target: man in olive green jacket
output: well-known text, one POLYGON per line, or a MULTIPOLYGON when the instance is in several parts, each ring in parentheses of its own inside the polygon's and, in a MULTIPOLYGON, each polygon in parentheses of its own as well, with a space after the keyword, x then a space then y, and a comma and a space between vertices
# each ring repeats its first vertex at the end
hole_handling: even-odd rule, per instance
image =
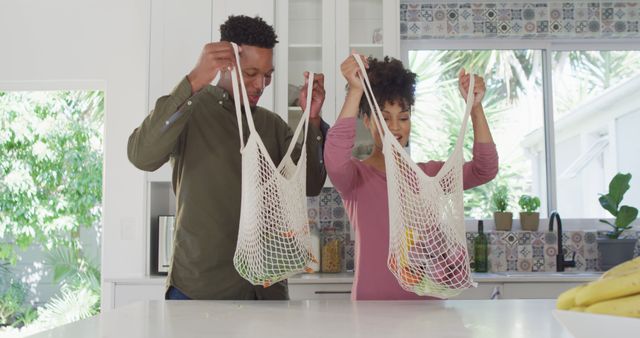
MULTIPOLYGON (((176 225, 173 258, 167 282, 166 299, 289 299, 286 280, 267 288, 254 286, 240 276, 234 268, 233 260, 238 234, 241 200, 241 160, 238 124, 236 118, 230 71, 235 71, 235 58, 230 41, 239 44, 242 74, 249 98, 251 114, 258 132, 275 164, 281 161, 293 136, 291 129, 279 116, 257 105, 264 88, 270 84, 273 72, 273 48, 278 41, 273 28, 258 17, 232 16, 220 27, 222 41, 206 44, 196 66, 177 86, 171 93, 158 99, 155 108, 129 138, 128 157, 136 167, 146 171, 155 171, 170 159, 173 166, 172 184, 177 197, 176 225), (218 73, 221 77, 217 86, 210 85, 218 73)), ((325 96, 323 75, 319 74, 315 78, 311 104, 309 134, 307 138, 307 194, 311 196, 319 194, 326 177, 321 154, 327 125, 321 121, 319 114, 325 96)), ((306 83, 300 94, 299 101, 303 110, 306 103, 306 83)), ((243 126, 245 142, 249 134, 246 120, 243 126)), ((296 160, 300 153, 300 143, 293 154, 296 160)))

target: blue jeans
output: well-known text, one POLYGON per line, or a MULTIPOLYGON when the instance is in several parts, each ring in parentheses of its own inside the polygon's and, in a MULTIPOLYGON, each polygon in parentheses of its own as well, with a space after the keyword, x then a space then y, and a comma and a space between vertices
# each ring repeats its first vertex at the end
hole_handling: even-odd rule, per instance
POLYGON ((170 286, 166 292, 165 295, 165 299, 168 300, 192 300, 188 296, 183 293, 178 289, 172 286, 170 286))

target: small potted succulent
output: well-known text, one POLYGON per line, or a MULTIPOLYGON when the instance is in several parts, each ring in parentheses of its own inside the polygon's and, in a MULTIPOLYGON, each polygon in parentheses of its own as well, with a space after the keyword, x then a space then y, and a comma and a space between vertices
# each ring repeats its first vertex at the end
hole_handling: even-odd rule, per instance
POLYGON ((540 206, 540 200, 537 196, 523 195, 519 199, 518 203, 521 209, 520 216, 520 221, 522 230, 527 231, 538 231, 539 225, 539 214, 538 209, 540 206))
POLYGON ((613 229, 607 233, 606 238, 598 238, 598 248, 600 255, 599 263, 602 270, 606 270, 633 257, 634 248, 638 239, 632 238, 624 239, 620 237, 624 231, 632 228, 631 223, 637 218, 638 212, 637 208, 625 205, 620 205, 625 194, 630 187, 629 183, 632 176, 631 174, 625 174, 619 173, 612 178, 609 187, 609 192, 606 194, 600 194, 599 201, 600 205, 614 217, 613 223, 607 220, 601 219, 600 222, 607 224, 613 229))
POLYGON ((492 196, 492 200, 493 206, 495 210, 494 215, 495 226, 497 231, 510 231, 512 227, 513 213, 507 211, 509 204, 509 192, 507 186, 501 185, 496 188, 492 196))

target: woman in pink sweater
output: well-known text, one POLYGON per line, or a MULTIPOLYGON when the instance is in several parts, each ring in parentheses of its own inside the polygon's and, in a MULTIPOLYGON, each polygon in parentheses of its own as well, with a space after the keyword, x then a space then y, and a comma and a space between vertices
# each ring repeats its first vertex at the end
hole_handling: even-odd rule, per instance
MULTIPOLYGON (((402 289, 386 265, 389 245, 389 216, 384 159, 381 140, 372 117, 359 77, 359 69, 354 57, 350 56, 341 64, 341 71, 348 83, 348 92, 340 114, 335 124, 328 132, 325 147, 325 165, 331 181, 341 196, 355 231, 356 270, 352 291, 352 300, 389 300, 430 299, 402 289), (371 155, 362 161, 351 157, 356 133, 356 120, 359 113, 363 118, 364 125, 369 129, 374 140, 374 146, 371 155)), ((407 146, 411 128, 410 111, 415 99, 416 74, 405 69, 400 61, 386 57, 382 60, 363 58, 375 97, 390 130, 401 145, 407 146)), ((489 182, 498 173, 498 157, 481 103, 485 93, 484 79, 476 75, 473 106, 471 113, 474 135, 473 160, 464 163, 463 178, 464 190, 489 182)), ((443 165, 442 160, 417 164, 428 176, 435 176, 443 165)), ((459 77, 459 88, 463 99, 469 87, 470 75, 461 70, 459 77)))

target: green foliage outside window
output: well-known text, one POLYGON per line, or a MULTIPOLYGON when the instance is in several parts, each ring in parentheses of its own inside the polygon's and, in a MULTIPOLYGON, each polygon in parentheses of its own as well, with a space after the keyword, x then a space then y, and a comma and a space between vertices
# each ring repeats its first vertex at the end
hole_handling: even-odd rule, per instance
POLYGON ((100 280, 99 257, 87 251, 81 237, 82 232, 101 230, 102 207, 104 93, 100 91, 44 91, 40 92, 0 92, 0 263, 6 267, 0 274, 0 321, 5 320, 2 324, 21 326, 32 322, 45 326, 60 325, 74 318, 82 318, 99 312, 100 280), (44 264, 62 290, 46 304, 37 310, 24 302, 25 285, 20 285, 12 272, 23 251, 36 247, 45 253, 44 264))
MULTIPOLYGON (((542 84, 541 52, 534 50, 430 50, 427 57, 419 57, 418 53, 409 52, 408 67, 419 76, 416 92, 416 104, 412 117, 411 147, 412 155, 417 161, 446 160, 455 146, 462 120, 465 104, 458 91, 457 76, 461 67, 485 77, 486 93, 483 102, 485 112, 491 131, 495 135, 509 127, 510 109, 531 93, 540 92, 542 84)), ((568 112, 586 99, 598 94, 635 74, 627 70, 640 68, 640 53, 623 51, 572 51, 553 53, 552 73, 560 72, 568 66, 579 79, 579 89, 554 93, 555 114, 556 118, 568 112)), ((523 161, 505 161, 505 154, 500 154, 500 164, 498 176, 487 184, 465 191, 464 196, 466 217, 488 218, 494 211, 491 201, 492 192, 505 184, 513 196, 532 193, 531 178, 522 174, 530 170, 523 161)), ((473 134, 470 127, 465 136, 464 157, 469 160, 472 156, 473 134)), ((516 200, 510 200, 510 204, 515 204, 516 200)))

